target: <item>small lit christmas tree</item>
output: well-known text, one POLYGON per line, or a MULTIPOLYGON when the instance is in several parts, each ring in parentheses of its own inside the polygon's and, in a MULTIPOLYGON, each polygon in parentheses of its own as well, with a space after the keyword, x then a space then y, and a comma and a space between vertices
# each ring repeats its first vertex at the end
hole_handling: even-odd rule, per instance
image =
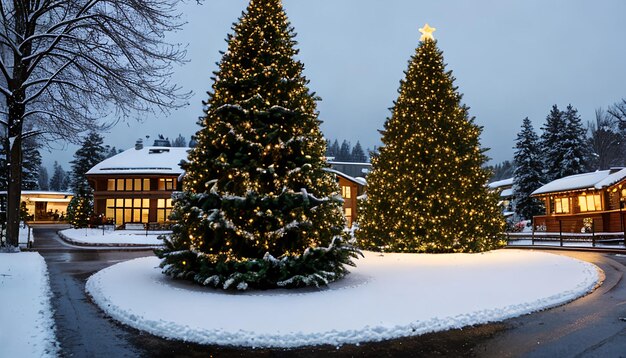
POLYGON ((68 205, 67 212, 67 220, 74 228, 83 228, 88 226, 93 213, 93 191, 89 184, 85 175, 88 170, 105 159, 107 150, 103 143, 103 136, 93 131, 85 136, 79 149, 75 152, 73 161, 71 161, 72 166, 71 179, 71 188, 74 194, 73 198, 68 205))
POLYGON ((432 35, 433 28, 426 25, 419 31, 424 34, 400 86, 399 96, 392 110, 392 116, 385 123, 379 153, 372 158, 372 172, 367 176, 366 199, 361 203, 359 226, 356 235, 362 248, 400 252, 476 252, 497 248, 502 243, 498 235, 504 230, 504 222, 494 194, 488 192, 486 185, 490 173, 483 167, 487 159, 479 141, 481 129, 468 114, 468 108, 461 104, 461 96, 454 87, 451 72, 446 71, 442 53, 437 47, 432 35))
POLYGON ((246 11, 234 26, 234 35, 228 37, 229 45, 216 73, 205 116, 198 124, 203 128, 196 134, 197 146, 190 151, 187 162, 182 165, 186 172, 183 191, 175 196, 172 218, 177 221, 171 239, 165 239, 166 249, 157 251, 166 274, 176 278, 187 278, 201 284, 227 289, 294 287, 325 284, 346 275, 345 263, 350 265, 357 251, 345 241, 345 222, 339 189, 334 176, 325 171, 325 141, 320 132, 316 108, 316 97, 308 91, 306 78, 302 74, 303 64, 293 59, 296 54, 293 30, 290 26, 280 0, 252 0, 246 11))

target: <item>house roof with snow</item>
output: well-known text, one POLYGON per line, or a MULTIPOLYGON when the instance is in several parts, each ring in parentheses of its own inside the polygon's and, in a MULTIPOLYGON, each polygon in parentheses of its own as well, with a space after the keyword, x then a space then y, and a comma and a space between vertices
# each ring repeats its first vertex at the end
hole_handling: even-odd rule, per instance
POLYGON ((179 164, 182 160, 187 158, 187 152, 191 149, 186 147, 164 147, 146 146, 138 149, 134 147, 107 159, 96 165, 87 172, 86 175, 137 174, 164 174, 181 175, 183 171, 179 164))
POLYGON ((323 170, 327 172, 332 173, 358 185, 365 186, 366 184, 366 179, 361 177, 353 177, 346 174, 340 171, 330 168, 324 168, 323 170))
POLYGON ((572 191, 593 190, 597 190, 608 187, 626 179, 626 168, 616 168, 609 170, 605 170, 569 176, 555 180, 535 190, 531 195, 543 195, 558 192, 572 191))
POLYGON ((509 179, 505 179, 497 181, 492 182, 487 184, 488 188, 493 189, 495 189, 505 187, 511 187, 513 184, 513 178, 507 178, 509 179))

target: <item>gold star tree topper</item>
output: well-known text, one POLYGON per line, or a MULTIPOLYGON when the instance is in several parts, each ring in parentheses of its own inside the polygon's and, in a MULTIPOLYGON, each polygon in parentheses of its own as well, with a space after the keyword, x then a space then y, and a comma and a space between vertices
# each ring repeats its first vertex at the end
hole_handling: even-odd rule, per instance
POLYGON ((419 32, 423 34, 422 35, 420 38, 420 41, 424 41, 427 39, 434 40, 433 33, 436 29, 436 28, 431 27, 426 23, 423 27, 419 29, 419 32))

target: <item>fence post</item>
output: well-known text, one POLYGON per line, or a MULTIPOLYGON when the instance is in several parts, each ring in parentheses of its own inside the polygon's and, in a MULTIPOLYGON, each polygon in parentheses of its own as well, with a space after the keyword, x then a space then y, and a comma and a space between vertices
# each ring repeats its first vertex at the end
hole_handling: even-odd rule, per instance
POLYGON ((562 222, 563 221, 559 220, 559 237, 560 245, 562 248, 563 244, 562 229, 562 222))
POLYGON ((596 246, 595 233, 595 219, 592 219, 592 247, 594 247, 596 246))
POLYGON ((534 221, 532 225, 531 241, 531 245, 534 246, 535 236, 535 228, 534 221))

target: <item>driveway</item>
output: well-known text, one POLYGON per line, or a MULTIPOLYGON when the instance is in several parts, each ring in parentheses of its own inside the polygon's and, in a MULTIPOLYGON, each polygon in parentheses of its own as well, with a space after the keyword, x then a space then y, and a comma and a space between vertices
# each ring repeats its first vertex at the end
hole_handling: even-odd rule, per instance
MULTIPOLYGON (((84 288, 87 278, 95 272, 121 261, 152 255, 152 250, 123 250, 80 248, 65 244, 57 235, 55 227, 39 227, 34 229, 35 247, 46 260, 49 270, 57 330, 63 357, 204 357, 209 355, 238 357, 249 356, 279 357, 296 356, 324 357, 329 356, 405 357, 424 356, 512 357, 528 356, 533 357, 615 357, 626 356, 626 283, 622 278, 626 270, 626 256, 600 253, 574 252, 554 252, 594 263, 606 272, 605 283, 592 294, 563 306, 497 323, 389 341, 356 345, 311 347, 291 350, 275 349, 242 349, 230 347, 203 346, 181 342, 169 341, 122 325, 106 317, 85 294, 84 288)), ((182 303, 172 302, 172 309, 182 303)))

